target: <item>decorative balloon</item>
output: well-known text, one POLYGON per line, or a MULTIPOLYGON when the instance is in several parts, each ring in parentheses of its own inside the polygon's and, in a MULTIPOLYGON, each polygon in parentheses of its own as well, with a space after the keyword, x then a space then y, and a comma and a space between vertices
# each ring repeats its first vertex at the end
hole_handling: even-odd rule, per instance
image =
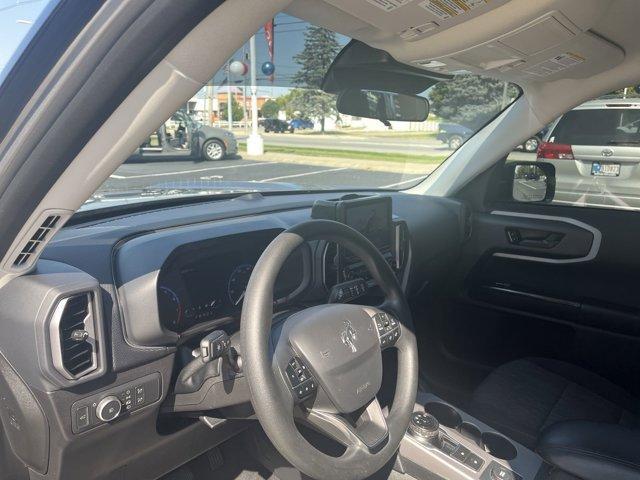
POLYGON ((267 61, 262 64, 261 69, 263 74, 267 76, 270 76, 274 74, 275 70, 275 66, 272 62, 268 61, 267 61))
POLYGON ((230 73, 236 76, 243 76, 247 74, 248 70, 248 65, 243 62, 237 60, 232 62, 231 62, 229 66, 230 73))

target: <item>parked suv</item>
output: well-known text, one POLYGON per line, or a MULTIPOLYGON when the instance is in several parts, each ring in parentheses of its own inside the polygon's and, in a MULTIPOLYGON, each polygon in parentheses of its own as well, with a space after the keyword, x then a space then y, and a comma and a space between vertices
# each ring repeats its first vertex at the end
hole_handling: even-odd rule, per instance
POLYGON ((640 208, 640 109, 640 99, 622 99, 618 98, 589 101, 560 117, 552 126, 545 142, 540 145, 537 155, 538 160, 552 163, 556 169, 556 187, 555 202, 594 206, 612 206, 622 208, 640 208))
POLYGON ((197 159, 217 161, 237 153, 237 141, 234 134, 230 131, 220 128, 203 125, 196 121, 185 112, 181 110, 173 115, 140 146, 128 160, 133 160, 167 158, 183 159, 197 159))
POLYGON ((283 120, 278 119, 274 118, 264 119, 263 124, 264 129, 265 133, 273 132, 278 133, 284 133, 288 131, 292 133, 294 130, 289 123, 283 120))

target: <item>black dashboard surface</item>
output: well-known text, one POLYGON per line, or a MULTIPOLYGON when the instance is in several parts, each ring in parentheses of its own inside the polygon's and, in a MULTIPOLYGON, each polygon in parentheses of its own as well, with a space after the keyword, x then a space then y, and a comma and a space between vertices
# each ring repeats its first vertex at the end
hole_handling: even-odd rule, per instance
MULTIPOLYGON (((43 258, 59 261, 73 266, 90 274, 110 290, 105 304, 113 310, 106 317, 111 318, 112 356, 115 368, 119 370, 140 364, 168 353, 179 337, 179 332, 192 326, 188 321, 172 329, 170 319, 161 321, 156 293, 158 287, 164 285, 163 268, 186 245, 217 243, 214 247, 202 249, 212 254, 221 249, 236 251, 233 255, 205 256, 204 261, 213 262, 209 267, 220 273, 211 289, 207 289, 220 308, 214 318, 238 314, 229 296, 229 280, 247 275, 241 268, 249 268, 273 235, 311 217, 311 208, 316 200, 336 200, 338 193, 266 196, 249 194, 237 198, 143 212, 64 228, 44 251, 43 258), (239 237, 267 232, 260 238, 252 238, 253 245, 242 249, 240 255, 234 247, 239 237)), ((406 290, 409 296, 430 280, 430 268, 446 253, 458 251, 464 232, 462 206, 459 202, 442 198, 391 192, 384 192, 391 198, 394 218, 402 219, 407 224, 411 254, 406 290)), ((189 288, 194 299, 187 299, 182 309, 207 304, 208 297, 201 290, 189 288)), ((295 271, 283 285, 283 295, 289 294, 298 275, 295 271)), ((319 252, 311 251, 310 256, 315 268, 310 274, 317 275, 319 252)), ((209 281, 196 275, 190 280, 196 284, 209 281)), ((178 282, 183 289, 185 277, 178 282)), ((231 297, 238 295, 232 288, 231 297)), ((182 273, 188 273, 188 268, 182 268, 182 273)), ((175 291, 169 280, 169 288, 175 291)))

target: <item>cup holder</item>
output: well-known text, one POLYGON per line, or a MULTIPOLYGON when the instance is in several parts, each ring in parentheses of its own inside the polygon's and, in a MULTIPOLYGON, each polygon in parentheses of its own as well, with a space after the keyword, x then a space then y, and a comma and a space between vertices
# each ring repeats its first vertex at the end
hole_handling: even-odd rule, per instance
POLYGON ((505 437, 499 434, 491 432, 485 432, 481 434, 481 440, 484 450, 493 456, 500 459, 507 460, 513 460, 517 455, 517 451, 514 445, 505 437))
POLYGON ((434 416, 440 424, 450 428, 457 428, 462 424, 462 419, 459 413, 452 407, 444 403, 438 402, 429 402, 425 404, 424 408, 426 412, 434 416))
POLYGON ((483 448, 482 434, 480 430, 477 426, 472 423, 468 422, 462 422, 457 429, 460 434, 465 437, 476 443, 479 447, 483 448))

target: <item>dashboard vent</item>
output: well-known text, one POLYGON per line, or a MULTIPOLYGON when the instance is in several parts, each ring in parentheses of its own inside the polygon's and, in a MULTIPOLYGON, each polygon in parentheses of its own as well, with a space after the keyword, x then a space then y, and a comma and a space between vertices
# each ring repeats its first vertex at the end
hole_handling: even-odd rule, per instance
POLYGON ((59 222, 61 218, 60 215, 48 215, 27 242, 14 260, 13 265, 15 267, 22 267, 26 264, 30 264, 29 260, 36 253, 43 242, 48 239, 52 231, 59 222))
POLYGON ((61 299, 55 309, 50 328, 52 346, 53 362, 57 371, 70 380, 74 380, 89 373, 97 368, 97 348, 93 296, 93 292, 84 292, 61 299))

